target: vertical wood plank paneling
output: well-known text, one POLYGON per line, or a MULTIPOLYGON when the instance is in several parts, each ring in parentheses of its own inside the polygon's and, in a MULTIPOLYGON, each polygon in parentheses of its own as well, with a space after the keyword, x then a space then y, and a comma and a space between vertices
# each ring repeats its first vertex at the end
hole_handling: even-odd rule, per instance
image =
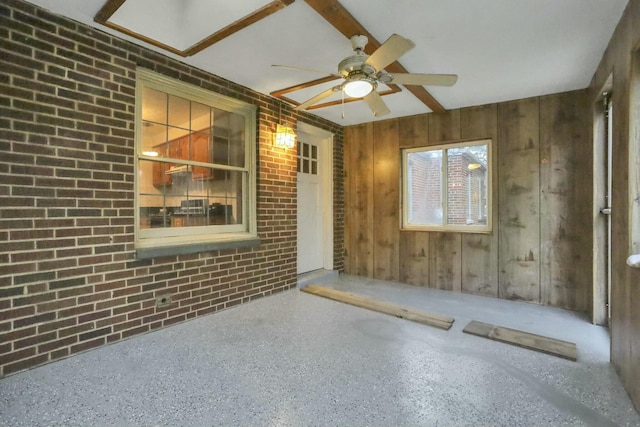
POLYGON ((429 286, 429 232, 405 231, 401 233, 400 282, 422 286, 429 286))
MULTIPOLYGON (((630 201, 631 205, 630 216, 631 254, 640 254, 640 46, 633 54, 630 97, 630 134, 629 140, 631 144, 629 148, 630 201)), ((629 306, 636 309, 631 309, 629 323, 631 327, 627 337, 621 337, 629 343, 631 364, 629 371, 635 373, 635 377, 631 376, 625 379, 629 392, 634 400, 637 409, 640 410, 640 309, 640 285, 640 269, 627 268, 627 286, 631 287, 629 306)), ((640 2, 636 2, 637 6, 633 9, 634 13, 633 22, 640 23, 640 2)))
POLYGON ((539 215, 540 209, 539 182, 539 102, 537 97, 523 100, 504 103, 498 106, 498 129, 500 145, 498 152, 498 162, 499 184, 498 188, 499 206, 499 296, 503 298, 539 302, 540 298, 540 271, 539 267, 540 245, 539 215))
POLYGON ((541 303, 583 311, 587 309, 587 297, 590 293, 592 273, 583 266, 592 264, 591 241, 585 231, 593 228, 590 205, 579 201, 592 199, 592 175, 590 141, 586 122, 588 118, 584 92, 573 92, 548 96, 540 98, 540 154, 541 158, 540 179, 541 201, 540 238, 543 243, 541 250, 540 267, 541 303))
POLYGON ((347 212, 351 229, 349 233, 350 247, 349 259, 350 269, 346 273, 367 277, 371 277, 373 273, 374 242, 373 235, 373 124, 369 123, 349 128, 345 150, 350 150, 349 159, 349 167, 345 169, 350 189, 350 198, 347 212))
POLYGON ((373 126, 374 185, 373 189, 374 203, 374 222, 375 226, 374 241, 374 278, 385 280, 398 281, 400 277, 399 272, 399 174, 398 120, 386 120, 379 122, 375 122, 373 126))
POLYGON ((461 282, 462 292, 498 297, 498 171, 497 152, 498 148, 497 133, 497 104, 492 104, 483 106, 461 109, 461 139, 473 139, 492 138, 492 166, 493 170, 492 181, 493 194, 492 205, 492 234, 488 235, 482 234, 462 234, 462 273, 461 282))
POLYGON ((605 82, 613 71, 613 87, 612 91, 613 111, 613 176, 612 213, 611 217, 613 238, 612 252, 611 311, 610 331, 611 335, 611 360, 636 406, 640 410, 640 317, 638 307, 640 300, 639 271, 628 267, 625 262, 629 248, 628 242, 631 230, 629 211, 629 156, 633 154, 629 143, 631 139, 630 114, 629 106, 638 103, 638 98, 631 98, 633 91, 632 79, 639 71, 632 66, 633 58, 639 55, 640 37, 640 0, 631 0, 628 5, 611 39, 593 79, 590 89, 593 101, 598 98, 605 82))
MULTIPOLYGON (((455 291, 461 291, 461 233, 445 233, 435 232, 429 234, 429 287, 455 291)), ((434 145, 442 142, 460 139, 460 110, 453 110, 443 114, 429 114, 429 145, 434 145)))
POLYGON ((429 138, 429 115, 417 115, 397 119, 399 124, 399 145, 401 148, 410 147, 419 147, 428 144, 429 138))
MULTIPOLYGON (((400 282, 423 286, 429 286, 429 232, 403 231, 400 234, 400 282)), ((400 147, 416 147, 428 144, 429 134, 428 125, 429 121, 427 115, 417 115, 398 119, 399 125, 399 143, 400 147)))

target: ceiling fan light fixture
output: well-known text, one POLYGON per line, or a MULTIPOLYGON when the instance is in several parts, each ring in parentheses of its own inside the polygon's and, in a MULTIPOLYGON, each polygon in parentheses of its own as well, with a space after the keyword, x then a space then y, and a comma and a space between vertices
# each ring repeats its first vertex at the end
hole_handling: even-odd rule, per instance
POLYGON ((370 93, 374 88, 374 84, 367 80, 352 80, 347 82, 344 86, 344 91, 349 97, 358 98, 364 97, 370 93))

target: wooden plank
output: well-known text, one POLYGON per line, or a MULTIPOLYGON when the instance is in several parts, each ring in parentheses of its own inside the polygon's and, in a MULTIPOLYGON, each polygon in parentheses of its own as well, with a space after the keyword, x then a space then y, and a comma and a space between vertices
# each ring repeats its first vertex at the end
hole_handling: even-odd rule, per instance
POLYGON ((429 286, 429 233, 417 231, 404 231, 400 233, 400 281, 409 284, 423 286, 429 286))
MULTIPOLYGON (((460 233, 444 232, 434 232, 429 234, 429 287, 461 292, 462 263, 461 252, 462 239, 460 233)), ((428 145, 436 145, 442 142, 460 140, 460 110, 452 110, 445 114, 429 114, 429 138, 428 145)))
POLYGON ((428 115, 429 123, 428 128, 429 134, 428 145, 436 145, 443 142, 458 140, 461 138, 460 119, 460 110, 452 110, 445 114, 432 114, 428 115))
POLYGON ((471 321, 463 330, 463 332, 474 335, 517 346, 552 355, 573 361, 577 361, 577 348, 575 343, 565 341, 517 330, 476 321, 471 321))
POLYGON ((466 108, 461 110, 461 139, 481 139, 490 138, 492 142, 492 186, 493 190, 492 199, 492 231, 491 235, 463 233, 461 237, 462 241, 461 263, 462 267, 461 286, 463 292, 494 297, 498 297, 498 193, 497 152, 499 144, 497 137, 497 104, 491 104, 483 106, 466 108))
POLYGON ((579 311, 586 311, 589 304, 588 297, 591 293, 593 256, 592 251, 588 250, 591 245, 590 233, 584 231, 593 229, 591 204, 582 202, 592 199, 593 178, 591 156, 593 151, 583 149, 591 145, 588 121, 589 117, 585 91, 574 91, 540 98, 540 195, 540 230, 541 248, 540 271, 541 303, 579 311))
POLYGON ((440 328, 446 330, 450 329, 455 319, 445 316, 425 312, 418 310, 376 300, 346 292, 341 291, 316 285, 310 285, 301 289, 301 291, 326 298, 374 311, 423 324, 440 328))
POLYGON ((413 116, 398 118, 399 128, 399 146, 403 148, 408 147, 417 147, 427 145, 429 138, 429 115, 424 114, 413 116))
MULTIPOLYGON (((405 230, 400 233, 399 253, 400 259, 400 282, 422 286, 429 286, 429 232, 409 231, 405 230)), ((418 147, 428 144, 429 132, 429 119, 427 114, 405 117, 398 119, 399 125, 399 146, 403 148, 408 147, 418 147)))
POLYGON ((434 232, 429 234, 429 287, 438 289, 461 292, 461 237, 460 233, 445 232, 434 232))
POLYGON ((349 157, 349 165, 345 164, 346 180, 350 188, 350 199, 345 201, 347 203, 345 213, 349 218, 350 229, 349 234, 350 247, 349 260, 349 270, 345 270, 346 273, 365 277, 373 277, 374 265, 374 248, 373 171, 373 123, 368 123, 360 125, 348 127, 345 133, 345 151, 350 150, 349 157))
POLYGON ((373 144, 374 168, 374 206, 373 204, 375 229, 374 238, 374 273, 372 277, 383 280, 398 281, 400 276, 399 271, 399 226, 400 222, 399 215, 399 169, 398 120, 386 120, 379 122, 375 122, 373 126, 374 139, 373 144))
POLYGON ((540 248, 540 225, 539 221, 540 203, 539 171, 539 98, 531 98, 498 104, 498 128, 500 145, 498 156, 499 237, 499 298, 536 302, 540 302, 540 272, 539 268, 540 248))
MULTIPOLYGON (((355 19, 344 7, 338 0, 305 0, 312 8, 347 38, 351 38, 354 35, 364 35, 368 37, 368 43, 364 50, 369 55, 373 53, 376 49, 380 47, 381 43, 376 40, 374 36, 365 29, 362 24, 355 19)), ((443 106, 422 86, 412 86, 406 86, 406 89, 412 93, 432 111, 438 113, 442 113, 446 112, 443 106)), ((385 70, 391 73, 409 73, 409 71, 396 61, 385 68, 385 70)))

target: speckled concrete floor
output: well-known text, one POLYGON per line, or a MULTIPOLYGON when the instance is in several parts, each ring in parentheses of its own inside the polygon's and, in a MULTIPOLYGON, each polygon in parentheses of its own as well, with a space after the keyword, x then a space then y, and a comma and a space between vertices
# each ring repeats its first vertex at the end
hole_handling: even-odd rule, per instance
POLYGON ((640 419, 608 361, 608 339, 606 330, 590 325, 582 315, 556 309, 343 276, 326 285, 457 318, 452 330, 445 331, 353 307, 293 290, 73 357, 0 380, 0 425, 23 426, 198 426, 202 425, 273 426, 488 426, 549 426, 572 425, 607 426, 639 426, 640 419), (472 319, 518 328, 578 343, 578 363, 461 333, 463 327, 472 319))

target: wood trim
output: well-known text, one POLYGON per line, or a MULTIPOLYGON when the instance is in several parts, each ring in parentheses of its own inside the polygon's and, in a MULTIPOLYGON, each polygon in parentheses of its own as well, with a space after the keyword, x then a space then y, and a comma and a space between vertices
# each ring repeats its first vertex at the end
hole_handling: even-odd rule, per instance
MULTIPOLYGON (((339 31, 349 39, 354 35, 361 34, 367 36, 369 40, 367 45, 364 50, 366 54, 371 54, 380 47, 381 43, 376 40, 339 2, 338 0, 306 0, 304 1, 323 17, 339 31)), ((415 96, 435 113, 443 113, 447 111, 424 87, 411 85, 404 87, 415 96)), ((384 68, 391 73, 406 73, 410 72, 397 61, 384 68)))
POLYGON ((108 21, 114 13, 124 4, 126 0, 107 0, 106 2, 94 18, 94 21, 98 23, 152 45, 180 56, 185 57, 192 56, 231 35, 292 4, 296 0, 275 0, 250 14, 240 19, 207 37, 198 42, 185 50, 181 50, 111 22, 108 21))
MULTIPOLYGON (((286 94, 331 81, 342 79, 341 77, 331 76, 328 76, 310 81, 271 92, 270 95, 296 106, 300 105, 300 103, 286 96, 286 94)), ((350 98, 343 100, 331 101, 313 105, 305 110, 311 110, 318 109, 340 104, 354 102, 362 100, 362 98, 350 98)), ((388 84, 389 90, 379 92, 380 96, 384 96, 402 91, 398 85, 388 84)))

